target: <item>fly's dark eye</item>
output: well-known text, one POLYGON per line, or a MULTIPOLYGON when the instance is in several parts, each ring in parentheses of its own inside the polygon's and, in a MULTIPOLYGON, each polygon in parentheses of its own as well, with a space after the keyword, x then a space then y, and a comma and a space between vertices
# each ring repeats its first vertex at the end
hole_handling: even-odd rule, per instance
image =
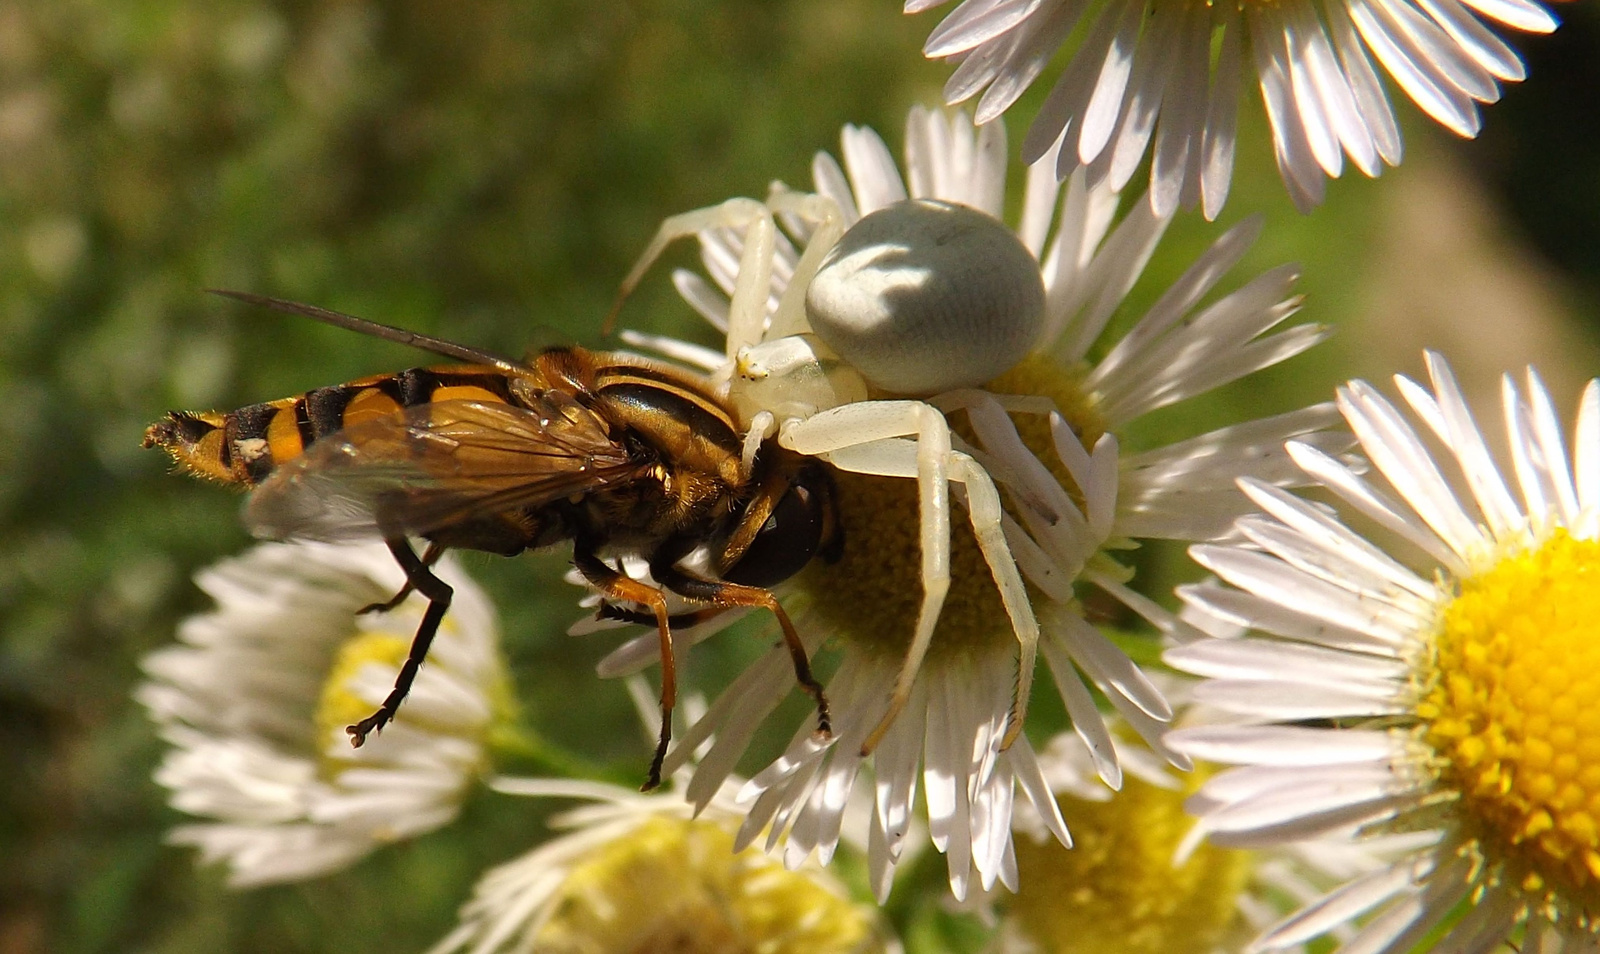
POLYGON ((767 588, 793 576, 820 553, 829 560, 837 559, 840 546, 836 518, 832 511, 833 484, 831 476, 823 466, 804 469, 777 504, 740 559, 721 575, 726 581, 743 585, 767 588))

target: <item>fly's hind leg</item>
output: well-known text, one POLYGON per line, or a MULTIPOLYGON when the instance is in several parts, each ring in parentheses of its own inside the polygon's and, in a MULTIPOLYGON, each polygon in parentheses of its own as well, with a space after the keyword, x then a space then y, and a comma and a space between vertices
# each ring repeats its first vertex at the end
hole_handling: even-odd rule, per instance
MULTIPOLYGON (((453 597, 453 588, 432 573, 426 556, 420 560, 403 537, 385 541, 391 552, 407 576, 407 585, 395 600, 405 597, 407 588, 414 589, 430 601, 391 691, 377 711, 355 724, 345 727, 354 747, 360 747, 372 732, 379 730, 394 718, 401 703, 409 692, 453 597)), ((427 554, 437 559, 431 545, 427 554)))
POLYGON ((812 673, 807 652, 792 622, 774 595, 766 589, 699 577, 686 572, 671 564, 651 563, 651 573, 656 579, 673 592, 692 600, 708 603, 718 610, 736 607, 761 607, 770 610, 778 620, 792 661, 796 680, 801 687, 816 703, 819 737, 825 739, 831 736, 831 719, 829 707, 823 688, 812 673))
MULTIPOLYGON (((657 622, 653 614, 632 610, 610 602, 602 602, 597 611, 597 619, 618 621, 631 624, 651 625, 657 622)), ((716 606, 670 615, 668 619, 670 628, 674 630, 682 630, 706 623, 727 612, 732 607, 724 606, 716 606)))
POLYGON ((676 698, 676 671, 669 618, 665 595, 655 588, 631 578, 608 565, 596 555, 594 542, 580 539, 574 544, 574 564, 584 578, 606 598, 640 604, 650 608, 659 633, 662 674, 661 708, 662 722, 657 746, 642 791, 648 791, 660 785, 662 767, 671 737, 671 718, 676 698))
MULTIPOLYGON (((399 606, 417 588, 408 574, 406 582, 392 598, 386 601, 370 603, 357 611, 357 615, 364 615, 388 612, 399 606)), ((422 566, 431 568, 447 548, 431 541, 421 557, 422 566)))

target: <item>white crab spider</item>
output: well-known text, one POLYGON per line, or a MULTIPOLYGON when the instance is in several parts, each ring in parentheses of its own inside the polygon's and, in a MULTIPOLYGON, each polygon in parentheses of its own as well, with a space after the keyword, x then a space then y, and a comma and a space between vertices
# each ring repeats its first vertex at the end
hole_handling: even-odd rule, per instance
POLYGON ((730 399, 751 428, 745 447, 748 462, 761 440, 776 432, 780 445, 850 472, 918 480, 922 599, 913 635, 884 715, 861 747, 864 756, 874 749, 909 699, 915 676, 928 649, 950 584, 950 480, 964 486, 971 526, 1019 642, 1018 678, 1001 748, 1009 748, 1022 730, 1040 630, 1004 534, 1004 513, 992 478, 971 456, 954 448, 945 414, 919 397, 978 386, 1008 370, 1031 351, 1041 331, 1045 294, 1037 262, 1010 229, 987 214, 961 205, 922 199, 901 201, 870 214, 845 230, 839 207, 828 197, 774 187, 765 203, 740 198, 666 219, 620 288, 619 306, 670 242, 718 227, 743 229, 743 249, 729 307, 725 371, 730 399), (769 321, 766 310, 777 238, 776 215, 786 215, 811 228, 809 239, 769 321))

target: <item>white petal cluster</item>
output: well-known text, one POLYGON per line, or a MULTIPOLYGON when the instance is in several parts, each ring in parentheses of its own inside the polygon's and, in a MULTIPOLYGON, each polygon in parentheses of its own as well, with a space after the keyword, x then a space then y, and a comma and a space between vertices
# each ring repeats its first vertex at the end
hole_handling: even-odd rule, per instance
MULTIPOLYGON (((1498 101, 1501 83, 1521 81, 1526 73, 1520 56, 1490 28, 1494 25, 1543 34, 1556 28, 1557 19, 1536 0, 1313 0, 1204 4, 1157 0, 964 0, 930 33, 924 54, 960 63, 944 89, 950 103, 980 95, 976 118, 983 124, 1003 114, 1037 78, 1070 36, 1083 36, 1037 115, 1023 148, 1028 162, 1051 154, 1060 179, 1080 164, 1119 191, 1149 156, 1151 205, 1160 214, 1199 204, 1207 218, 1216 218, 1228 196, 1235 154, 1241 79, 1251 75, 1257 84, 1272 131, 1275 159, 1291 196, 1303 212, 1322 201, 1326 178, 1340 176, 1345 159, 1369 177, 1402 159, 1400 130, 1374 63, 1427 114, 1460 136, 1475 137, 1481 126, 1479 104, 1498 101)), ((907 14, 938 7, 947 0, 906 0, 907 14)))
POLYGON ((379 846, 418 835, 449 823, 483 767, 485 735, 495 715, 494 692, 504 692, 494 612, 483 593, 447 559, 436 572, 456 589, 451 610, 397 719, 359 749, 352 748, 342 726, 318 726, 317 706, 329 691, 351 694, 375 709, 394 683, 395 667, 371 661, 346 674, 344 685, 329 686, 341 648, 365 635, 380 634, 409 644, 426 601, 415 595, 389 613, 357 616, 360 608, 392 597, 405 578, 383 545, 273 544, 262 545, 200 572, 196 581, 217 607, 182 623, 178 645, 151 653, 142 664, 150 677, 136 692, 171 748, 156 773, 176 809, 207 820, 174 829, 170 840, 199 847, 203 861, 226 863, 230 885, 241 888, 310 878, 346 867, 379 846))

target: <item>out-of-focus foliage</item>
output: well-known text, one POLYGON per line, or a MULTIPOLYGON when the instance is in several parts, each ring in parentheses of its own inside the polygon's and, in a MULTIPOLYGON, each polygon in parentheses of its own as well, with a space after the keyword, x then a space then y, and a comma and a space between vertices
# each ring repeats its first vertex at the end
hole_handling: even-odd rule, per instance
MULTIPOLYGON (((917 54, 930 20, 901 17, 898 0, 488 0, 464 4, 218 0, 27 0, 0 6, 0 486, 0 882, 0 951, 420 951, 445 932, 478 873, 539 838, 538 819, 521 800, 479 798, 452 829, 384 852, 350 872, 306 885, 235 894, 160 837, 178 819, 149 777, 161 750, 130 696, 140 655, 168 641, 178 618, 199 608, 191 571, 246 546, 233 493, 167 475, 163 458, 138 447, 142 427, 170 407, 231 407, 418 362, 416 352, 204 296, 205 287, 236 288, 316 303, 508 353, 567 339, 592 343, 616 284, 663 215, 764 189, 772 177, 804 185, 815 149, 835 149, 842 122, 871 123, 897 148, 907 105, 936 101, 946 71, 917 54)), ((529 721, 564 746, 635 779, 648 755, 619 685, 599 683, 591 668, 609 644, 559 635, 576 612, 559 555, 468 564, 495 592, 529 721)), ((1249 268, 1302 260, 1312 319, 1339 324, 1359 309, 1381 182, 1340 181, 1315 217, 1294 216, 1272 169, 1258 114, 1247 125, 1228 221, 1262 210, 1270 221, 1249 268)), ((1323 398, 1359 343, 1345 339, 1170 423, 1175 434, 1323 398)), ((708 339, 658 275, 624 314, 629 325, 708 339)), ((1175 226, 1141 293, 1146 303, 1219 233, 1191 216, 1175 226)), ((1590 141, 1563 210, 1592 225, 1599 200, 1590 141)), ((1495 151, 1496 176, 1515 184, 1561 152, 1507 159, 1495 151)), ((1573 9, 1580 52, 1548 58, 1593 67, 1593 16, 1573 9)), ((711 647, 695 660, 708 693, 725 683, 714 660, 750 647, 711 647)), ((1593 87, 1542 63, 1532 78, 1576 98, 1593 87)), ((1537 217, 1551 192, 1510 189, 1511 197, 1537 217)), ((1510 103, 1489 113, 1489 132, 1521 122, 1510 103)), ((938 905, 900 898, 892 910, 922 918, 938 905)), ((921 926, 911 936, 961 937, 972 932, 921 926)), ((1038 99, 1014 110, 1013 145, 1038 99)), ((1439 147, 1414 128, 1413 151, 1439 147)))

